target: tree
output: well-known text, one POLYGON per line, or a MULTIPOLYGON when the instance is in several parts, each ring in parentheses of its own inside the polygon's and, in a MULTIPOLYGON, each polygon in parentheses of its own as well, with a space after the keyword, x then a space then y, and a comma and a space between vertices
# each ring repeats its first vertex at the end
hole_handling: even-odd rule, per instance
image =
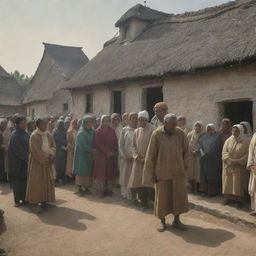
POLYGON ((30 77, 24 74, 22 74, 17 70, 15 70, 15 71, 11 73, 11 77, 12 75, 16 80, 20 86, 25 87, 29 84, 33 77, 34 76, 30 76, 30 77))

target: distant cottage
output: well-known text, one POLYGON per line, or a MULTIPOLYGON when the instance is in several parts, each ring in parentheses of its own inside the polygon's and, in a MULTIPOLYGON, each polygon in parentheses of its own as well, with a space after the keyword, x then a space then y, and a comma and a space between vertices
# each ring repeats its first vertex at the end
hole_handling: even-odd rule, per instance
POLYGON ((43 43, 44 47, 45 47, 42 59, 30 84, 30 88, 25 94, 23 103, 26 107, 27 116, 34 118, 39 117, 43 117, 49 115, 55 115, 64 114, 70 111, 71 99, 70 91, 60 89, 66 86, 67 81, 80 69, 89 61, 87 57, 83 52, 81 47, 77 47, 65 46, 43 43))
POLYGON ((105 113, 138 111, 144 109, 151 111, 155 103, 163 100, 168 103, 170 112, 187 116, 190 125, 197 120, 208 122, 219 122, 222 117, 229 117, 235 122, 246 120, 256 125, 256 0, 240 0, 219 6, 194 12, 176 15, 160 12, 141 5, 136 5, 125 13, 115 24, 119 29, 119 35, 106 42, 103 49, 85 66, 78 71, 69 81, 68 87, 71 91, 73 100, 72 110, 77 116, 81 116, 86 112, 93 112, 98 115, 105 113))
POLYGON ((0 66, 0 117, 4 117, 5 118, 9 116, 11 116, 16 113, 24 113, 24 109, 21 105, 22 101, 23 93, 22 87, 18 84, 14 77, 12 76, 4 70, 2 66, 0 66))

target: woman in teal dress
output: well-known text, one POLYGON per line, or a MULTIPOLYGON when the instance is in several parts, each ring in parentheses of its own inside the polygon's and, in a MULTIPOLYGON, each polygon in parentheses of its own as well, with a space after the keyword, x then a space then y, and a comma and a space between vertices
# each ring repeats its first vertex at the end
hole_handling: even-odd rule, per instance
POLYGON ((94 151, 92 146, 94 137, 93 120, 91 116, 86 115, 83 119, 81 127, 77 135, 75 150, 74 163, 74 173, 76 177, 76 184, 78 187, 77 195, 82 196, 85 194, 89 194, 90 192, 89 188, 90 188, 92 184, 93 164, 93 153, 94 151))

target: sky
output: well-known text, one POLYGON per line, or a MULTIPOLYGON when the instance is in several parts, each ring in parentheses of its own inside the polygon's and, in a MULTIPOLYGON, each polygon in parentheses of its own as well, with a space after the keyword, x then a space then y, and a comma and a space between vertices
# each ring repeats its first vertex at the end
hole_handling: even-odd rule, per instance
MULTIPOLYGON (((144 4, 144 0, 0 0, 0 64, 9 72, 17 70, 28 75, 33 75, 37 68, 43 53, 43 47, 42 42, 73 46, 81 46, 86 55, 91 59, 102 49, 104 42, 112 38, 118 31, 113 24, 130 8, 139 3, 144 4)), ((192 11, 228 2, 228 0, 147 0, 147 6, 154 9, 169 13, 181 13, 187 11, 192 11)))

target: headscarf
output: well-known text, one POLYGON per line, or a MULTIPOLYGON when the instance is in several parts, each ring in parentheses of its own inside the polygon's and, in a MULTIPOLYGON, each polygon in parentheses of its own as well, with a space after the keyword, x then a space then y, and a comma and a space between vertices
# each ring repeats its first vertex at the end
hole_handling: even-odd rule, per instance
POLYGON ((251 126, 249 122, 244 121, 240 123, 240 125, 244 125, 246 127, 247 131, 248 132, 244 135, 247 137, 251 137, 253 134, 251 126))
POLYGON ((100 123, 100 127, 102 127, 103 123, 105 118, 110 118, 110 116, 106 115, 102 115, 101 118, 100 123))
POLYGON ((220 133, 227 134, 231 134, 232 127, 231 124, 231 120, 228 118, 224 118, 221 122, 220 133), (223 127, 223 123, 226 122, 227 122, 229 126, 226 131, 225 129, 224 131, 223 127))
POLYGON ((58 119, 56 128, 59 130, 62 124, 63 125, 64 125, 64 121, 63 120, 59 120, 58 119))
POLYGON ((177 121, 177 116, 174 114, 170 113, 164 116, 164 122, 173 121, 177 121))
POLYGON ((149 114, 145 109, 144 111, 140 111, 138 114, 138 118, 143 118, 149 120, 149 114))
POLYGON ((207 127, 209 127, 216 132, 216 127, 214 123, 209 123, 208 125, 207 123, 206 130, 209 128, 207 127))
POLYGON ((78 120, 77 119, 73 119, 70 124, 68 131, 68 132, 73 131, 75 131, 77 126, 78 120))
POLYGON ((164 102, 159 102, 155 104, 154 109, 157 108, 163 109, 164 110, 168 110, 168 105, 164 102))
POLYGON ((236 124, 238 125, 234 125, 233 128, 237 128, 238 129, 240 133, 238 137, 236 138, 232 135, 233 138, 239 142, 243 141, 244 137, 244 127, 240 124, 236 124))
POLYGON ((92 128, 88 129, 88 127, 87 129, 85 125, 87 121, 91 121, 89 120, 93 121, 93 117, 89 115, 85 115, 87 116, 84 116, 82 120, 82 124, 81 128, 87 130, 92 130, 92 128))

